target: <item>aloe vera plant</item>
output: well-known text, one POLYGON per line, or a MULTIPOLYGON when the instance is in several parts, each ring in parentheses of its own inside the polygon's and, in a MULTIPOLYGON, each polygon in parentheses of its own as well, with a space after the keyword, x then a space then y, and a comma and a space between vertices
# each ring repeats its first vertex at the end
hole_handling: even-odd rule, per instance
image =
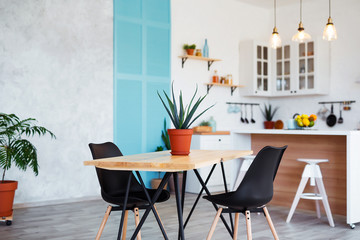
POLYGON ((265 103, 264 105, 264 109, 263 111, 260 107, 260 109, 263 115, 267 122, 268 121, 272 121, 273 118, 279 107, 275 107, 273 110, 271 104, 268 105, 268 107, 265 103))
POLYGON ((198 98, 194 104, 192 105, 198 90, 197 86, 194 94, 191 99, 190 103, 184 107, 183 99, 182 95, 182 91, 180 91, 179 100, 179 105, 178 107, 175 98, 174 90, 172 84, 172 101, 165 91, 163 91, 167 101, 168 105, 166 105, 159 92, 157 92, 158 95, 167 112, 168 113, 173 124, 176 129, 188 129, 194 121, 198 119, 205 112, 215 105, 215 104, 207 108, 202 112, 195 117, 193 116, 201 103, 207 95, 198 98))

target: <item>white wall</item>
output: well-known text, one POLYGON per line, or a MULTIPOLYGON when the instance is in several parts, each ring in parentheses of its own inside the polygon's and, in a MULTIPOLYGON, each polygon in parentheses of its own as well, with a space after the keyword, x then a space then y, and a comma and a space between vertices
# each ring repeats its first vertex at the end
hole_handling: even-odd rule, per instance
POLYGON ((91 142, 99 142, 113 140, 113 114, 112 85, 113 81, 112 54, 113 43, 112 38, 113 15, 112 0, 101 1, 93 0, 81 0, 73 1, 55 0, 23 1, 1 0, 0 8, 0 112, 15 113, 21 118, 32 117, 37 118, 40 124, 53 131, 57 135, 57 140, 52 140, 48 137, 34 138, 33 142, 37 145, 40 168, 39 174, 36 178, 31 171, 21 172, 13 167, 6 175, 6 179, 15 179, 19 181, 19 187, 16 193, 15 203, 43 201, 58 199, 67 199, 99 194, 97 179, 93 168, 84 167, 82 161, 92 159, 87 144, 91 142))
MULTIPOLYGON (((203 83, 208 83, 216 68, 221 76, 232 74, 234 79, 234 84, 239 84, 239 43, 241 40, 254 39, 268 39, 272 29, 269 22, 270 16, 270 11, 266 9, 256 7, 233 0, 171 0, 172 18, 172 61, 171 65, 172 73, 172 78, 176 91, 182 89, 188 100, 192 95, 197 84, 201 95, 206 95, 206 87, 203 83), (210 57, 222 59, 222 62, 215 62, 212 66, 210 71, 207 70, 207 63, 201 61, 189 60, 185 63, 184 68, 181 68, 181 59, 177 57, 182 55, 183 51, 182 47, 184 43, 190 44, 195 43, 199 49, 203 48, 205 38, 207 38, 210 52, 210 57)), ((216 102, 216 106, 207 112, 194 126, 202 120, 207 119, 211 116, 215 118, 218 130, 226 130, 244 128, 262 128, 263 124, 263 118, 258 108, 254 108, 254 117, 258 122, 255 124, 240 124, 240 113, 227 113, 228 106, 224 103, 228 101, 233 102, 263 102, 268 100, 263 98, 247 98, 241 97, 237 89, 232 97, 230 93, 230 88, 217 87, 213 87, 202 105, 202 109, 216 102)))
MULTIPOLYGON (((318 101, 357 100, 352 106, 352 111, 343 112, 344 123, 336 125, 330 129, 338 130, 343 129, 351 130, 356 128, 360 120, 360 84, 355 83, 356 80, 360 80, 360 70, 359 65, 360 61, 360 49, 359 42, 360 34, 357 30, 360 25, 360 17, 358 13, 360 9, 360 1, 356 0, 352 0, 342 1, 332 1, 332 17, 338 33, 338 40, 331 42, 331 75, 329 81, 330 87, 330 91, 329 95, 323 96, 313 96, 271 99, 270 101, 275 105, 281 106, 278 116, 285 120, 292 117, 295 112, 304 113, 317 113, 320 107, 318 101)), ((303 5, 303 22, 305 29, 313 38, 322 37, 323 30, 327 22, 328 14, 328 1, 323 0, 319 1, 306 1, 303 5)), ((299 4, 283 7, 278 9, 278 29, 283 41, 287 41, 291 39, 292 35, 296 33, 299 21, 299 4)), ((319 120, 316 127, 322 129, 329 129, 325 122, 321 120, 319 120)), ((335 113, 339 118, 339 110, 338 105, 334 106, 335 113)))

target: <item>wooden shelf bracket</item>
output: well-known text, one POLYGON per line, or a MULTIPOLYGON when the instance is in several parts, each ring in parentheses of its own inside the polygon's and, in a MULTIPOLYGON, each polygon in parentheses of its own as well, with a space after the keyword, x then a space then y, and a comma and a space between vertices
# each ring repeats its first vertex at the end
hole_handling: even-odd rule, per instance
POLYGON ((233 96, 233 92, 236 90, 237 86, 231 86, 231 96, 233 96))
POLYGON ((184 64, 188 58, 187 57, 183 57, 181 58, 182 60, 182 68, 184 68, 184 64))
POLYGON ((215 60, 209 60, 208 63, 208 71, 210 71, 210 68, 214 61, 215 60))
POLYGON ((214 86, 211 84, 207 84, 207 94, 209 94, 210 89, 214 86))

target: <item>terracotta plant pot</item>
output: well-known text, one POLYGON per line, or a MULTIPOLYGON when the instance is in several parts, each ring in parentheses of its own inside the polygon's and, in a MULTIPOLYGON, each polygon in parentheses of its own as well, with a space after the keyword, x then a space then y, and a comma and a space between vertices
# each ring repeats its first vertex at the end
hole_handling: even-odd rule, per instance
POLYGON ((191 140, 193 132, 193 130, 191 129, 168 129, 169 139, 170 137, 171 153, 173 155, 189 155, 190 151, 191 140))
MULTIPOLYGON (((151 180, 151 188, 153 189, 157 189, 159 186, 162 180, 161 178, 155 178, 151 180)), ((166 183, 163 189, 166 190, 167 188, 168 183, 167 185, 166 183)))
POLYGON ((193 55, 194 53, 194 49, 186 49, 187 55, 193 55))
POLYGON ((273 129, 275 124, 275 122, 273 121, 264 121, 264 125, 265 129, 273 129))
POLYGON ((15 192, 16 188, 17 190, 18 182, 16 181, 3 181, 5 182, 0 181, 0 197, 1 201, 0 208, 0 217, 4 217, 11 216, 13 211, 13 203, 15 192))

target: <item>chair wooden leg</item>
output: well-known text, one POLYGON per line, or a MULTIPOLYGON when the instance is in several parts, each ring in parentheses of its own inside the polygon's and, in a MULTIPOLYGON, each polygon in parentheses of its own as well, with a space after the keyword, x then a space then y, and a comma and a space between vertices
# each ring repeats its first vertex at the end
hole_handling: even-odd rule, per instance
MULTIPOLYGON (((135 219, 135 223, 136 227, 137 227, 140 221, 139 216, 139 210, 138 208, 134 208, 135 219)), ((140 230, 137 236, 137 240, 141 240, 141 233, 140 230)))
POLYGON ((224 208, 219 208, 213 222, 207 237, 206 240, 211 240, 212 236, 214 232, 219 219, 222 211, 223 209, 224 208))
POLYGON ((263 207, 263 208, 265 215, 266 218, 270 228, 275 240, 279 240, 278 236, 275 229, 269 213, 266 207, 263 207))
POLYGON ((128 210, 125 211, 124 219, 123 232, 122 236, 122 240, 126 240, 127 227, 128 215, 128 210))
POLYGON ((234 229, 233 240, 237 240, 238 231, 239 219, 239 213, 237 213, 239 212, 235 213, 235 220, 234 229))
POLYGON ((96 236, 95 240, 99 240, 100 238, 106 223, 110 214, 112 208, 113 207, 109 205, 107 208, 106 212, 101 223, 100 227, 96 236))
POLYGON ((250 212, 251 211, 247 210, 245 212, 246 221, 247 233, 247 240, 252 240, 251 222, 250 212))

